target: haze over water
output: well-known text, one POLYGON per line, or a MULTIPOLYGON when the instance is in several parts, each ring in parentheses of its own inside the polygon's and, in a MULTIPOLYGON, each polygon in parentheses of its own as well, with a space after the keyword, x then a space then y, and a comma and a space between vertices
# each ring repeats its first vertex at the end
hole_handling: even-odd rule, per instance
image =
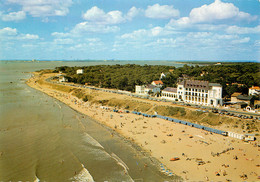
MULTIPOLYGON (((31 74, 26 72, 39 70, 45 68, 52 68, 63 65, 76 66, 103 64, 105 62, 47 62, 31 63, 33 62, 0 61, 0 167, 0 181, 88 181, 131 181, 134 179, 144 179, 144 181, 163 181, 168 178, 162 175, 152 163, 150 159, 142 155, 127 142, 117 135, 111 138, 111 131, 92 120, 78 113, 62 103, 42 93, 27 86, 24 79, 28 79, 31 74), (129 167, 128 174, 124 173, 127 167, 129 167), (144 168, 145 162, 150 167, 144 168)), ((108 62, 105 64, 112 64, 108 62)))

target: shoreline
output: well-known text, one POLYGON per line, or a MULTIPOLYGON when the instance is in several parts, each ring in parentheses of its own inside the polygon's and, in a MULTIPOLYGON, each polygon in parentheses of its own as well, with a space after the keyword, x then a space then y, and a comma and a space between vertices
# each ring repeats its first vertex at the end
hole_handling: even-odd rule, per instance
MULTIPOLYGON (((91 117, 91 116, 86 114, 67 104, 56 97, 43 91, 42 89, 34 87, 28 83, 31 78, 35 76, 34 75, 30 78, 26 80, 25 84, 31 88, 35 89, 42 92, 44 94, 51 97, 56 100, 64 104, 69 107, 77 113, 89 119, 99 125, 103 127, 111 133, 111 137, 113 137, 115 135, 122 140, 129 145, 135 149, 139 156, 139 154, 140 154, 148 158, 154 166, 158 171, 158 173, 162 172, 161 173, 166 176, 170 179, 172 177, 171 181, 172 180, 181 180, 181 177, 176 175, 169 176, 168 174, 164 173, 160 170, 160 168, 163 164, 156 158, 151 155, 151 153, 143 148, 134 141, 130 139, 131 138, 125 136, 121 133, 112 128, 108 125, 103 122, 100 121, 95 118, 91 117)), ((61 107, 60 104, 59 107, 61 107)))
MULTIPOLYGON (((160 163, 162 163, 175 174, 188 181, 210 180, 217 181, 231 180, 240 181, 247 180, 240 176, 246 173, 246 178, 251 181, 257 179, 257 174, 255 174, 257 167, 253 167, 259 163, 259 155, 257 155, 257 147, 254 147, 253 144, 247 145, 236 139, 224 137, 197 129, 174 123, 157 118, 146 118, 129 113, 117 113, 99 108, 101 106, 82 101, 71 94, 56 90, 45 85, 39 85, 37 76, 35 75, 26 82, 27 85, 44 93, 62 102, 78 112, 85 115, 101 125, 106 127, 122 136, 126 140, 141 149, 139 151, 145 151, 150 157, 155 159, 160 163), (234 146, 235 149, 219 155, 219 157, 214 157, 206 150, 210 150, 218 153, 234 146), (169 161, 173 157, 180 157, 179 161, 169 161), (233 155, 239 156, 238 160, 233 160, 233 155), (243 160, 239 157, 247 156, 248 160, 243 160), (202 160, 201 164, 197 162, 202 160), (223 162, 225 166, 221 165, 223 162), (241 167, 245 165, 247 167, 241 167)), ((98 96, 98 93, 90 91, 98 96)))

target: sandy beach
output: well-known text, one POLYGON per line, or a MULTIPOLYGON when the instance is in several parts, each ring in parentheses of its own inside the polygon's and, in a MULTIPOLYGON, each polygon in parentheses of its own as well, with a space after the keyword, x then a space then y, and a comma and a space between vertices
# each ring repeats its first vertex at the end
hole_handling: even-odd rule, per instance
MULTIPOLYGON (((41 91, 57 99, 78 111, 109 127, 123 136, 139 145, 142 149, 157 159, 165 166, 164 168, 170 170, 175 174, 182 177, 186 181, 249 181, 258 181, 260 160, 259 159, 259 148, 256 141, 247 143, 240 140, 216 134, 212 134, 206 131, 175 123, 158 118, 148 118, 130 113, 120 112, 121 113, 112 112, 113 108, 105 107, 95 103, 85 102, 79 99, 70 93, 60 91, 55 89, 49 85, 43 82, 51 75, 41 75, 34 73, 35 76, 29 79, 27 84, 31 87, 41 91), (172 161, 169 160, 177 156, 180 160, 172 161)), ((108 97, 103 92, 86 89, 89 94, 93 94, 100 97, 108 97)), ((114 94, 115 99, 120 96, 118 94, 114 94)), ((113 137, 113 132, 110 136, 113 137)), ((119 97, 126 97, 128 96, 122 96, 119 97)))

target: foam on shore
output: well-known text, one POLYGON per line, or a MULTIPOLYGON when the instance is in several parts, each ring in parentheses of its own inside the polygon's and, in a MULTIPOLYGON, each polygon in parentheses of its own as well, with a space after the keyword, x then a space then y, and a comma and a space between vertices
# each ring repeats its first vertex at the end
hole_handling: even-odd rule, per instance
POLYGON ((89 172, 84 166, 85 165, 81 164, 82 168, 82 170, 77 174, 71 178, 70 179, 70 180, 78 182, 94 182, 94 180, 90 173, 89 172))

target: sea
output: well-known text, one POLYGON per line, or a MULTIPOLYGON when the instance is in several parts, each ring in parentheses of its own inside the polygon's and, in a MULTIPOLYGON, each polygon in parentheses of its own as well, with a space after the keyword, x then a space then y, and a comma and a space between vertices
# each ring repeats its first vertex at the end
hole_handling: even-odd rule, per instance
POLYGON ((163 62, 131 61, 83 61, 79 62, 75 61, 0 61, 0 181, 43 182, 62 182, 71 181, 90 182, 94 181, 98 182, 145 181, 151 182, 170 181, 178 181, 179 177, 169 177, 161 172, 158 161, 153 158, 142 151, 136 146, 118 134, 111 135, 112 130, 102 125, 88 117, 81 114, 59 101, 45 94, 26 85, 25 81, 32 76, 31 72, 43 69, 53 69, 59 66, 85 66, 107 64, 133 64, 170 65, 178 67, 183 64, 167 61, 163 62))

